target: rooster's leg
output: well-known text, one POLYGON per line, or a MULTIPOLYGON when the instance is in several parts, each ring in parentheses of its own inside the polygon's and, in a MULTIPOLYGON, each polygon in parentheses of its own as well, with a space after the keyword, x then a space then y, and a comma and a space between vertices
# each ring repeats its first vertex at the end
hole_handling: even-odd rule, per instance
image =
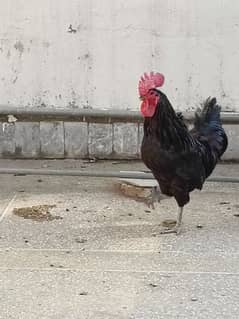
POLYGON ((152 188, 151 193, 147 201, 147 204, 149 208, 155 209, 155 205, 154 207, 155 202, 160 202, 161 196, 162 195, 160 190, 159 186, 157 186, 152 188))
POLYGON ((182 217, 183 211, 183 207, 179 207, 178 216, 177 215, 177 220, 176 224, 174 228, 165 230, 160 232, 162 234, 176 233, 178 235, 180 233, 181 229, 182 217))

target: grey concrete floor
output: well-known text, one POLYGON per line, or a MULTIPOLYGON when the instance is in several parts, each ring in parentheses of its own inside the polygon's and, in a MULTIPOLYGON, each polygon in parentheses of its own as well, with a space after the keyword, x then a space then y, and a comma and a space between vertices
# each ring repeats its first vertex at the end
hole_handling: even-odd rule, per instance
MULTIPOLYGON (((160 235, 161 222, 166 219, 176 217, 176 202, 172 199, 167 199, 158 204, 155 210, 149 210, 144 203, 125 197, 119 192, 116 179, 36 176, 2 176, 0 178, 2 186, 0 198, 0 318, 29 319, 104 319, 208 318, 239 318, 239 250, 238 246, 239 232, 239 204, 239 184, 206 183, 202 192, 196 191, 192 194, 190 203, 186 206, 183 221, 183 230, 180 236, 170 235, 160 235), (37 221, 20 217, 13 214, 13 209, 43 204, 56 205, 50 212, 62 218, 49 221, 37 221)), ((1 167, 48 168, 76 168, 96 170, 128 170, 145 169, 141 162, 101 162, 92 164, 81 161, 34 161, 30 160, 20 161, 0 160, 1 167)), ((239 165, 218 165, 215 175, 238 176, 239 165)))

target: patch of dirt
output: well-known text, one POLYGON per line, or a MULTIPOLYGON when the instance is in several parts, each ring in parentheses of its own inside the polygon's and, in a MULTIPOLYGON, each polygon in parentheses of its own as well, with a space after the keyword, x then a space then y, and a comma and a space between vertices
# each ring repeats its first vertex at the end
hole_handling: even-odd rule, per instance
POLYGON ((21 217, 25 219, 30 219, 38 222, 49 221, 57 220, 62 218, 61 216, 53 215, 51 214, 49 210, 57 206, 55 205, 38 205, 29 207, 14 208, 13 210, 13 214, 19 217, 21 217))

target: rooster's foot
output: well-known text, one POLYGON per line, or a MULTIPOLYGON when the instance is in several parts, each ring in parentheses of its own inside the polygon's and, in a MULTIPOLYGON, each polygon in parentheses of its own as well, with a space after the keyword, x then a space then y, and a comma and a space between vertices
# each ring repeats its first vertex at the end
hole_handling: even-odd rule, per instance
POLYGON ((176 233, 176 235, 179 235, 181 231, 182 217, 183 211, 183 207, 179 207, 178 215, 177 217, 177 221, 175 227, 161 231, 160 234, 165 234, 176 233))
POLYGON ((161 192, 159 186, 157 186, 152 188, 151 193, 148 198, 147 200, 147 204, 149 208, 155 209, 155 205, 153 205, 157 202, 160 202, 161 198, 161 192))

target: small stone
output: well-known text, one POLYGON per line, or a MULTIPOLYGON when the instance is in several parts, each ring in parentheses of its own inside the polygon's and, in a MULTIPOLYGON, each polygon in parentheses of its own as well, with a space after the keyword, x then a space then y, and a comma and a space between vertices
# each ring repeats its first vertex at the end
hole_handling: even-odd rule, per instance
POLYGON ((151 283, 148 285, 154 288, 156 288, 158 285, 154 283, 151 283))
POLYGON ((151 213, 151 211, 149 210, 145 210, 145 213, 151 213))
POLYGON ((87 240, 83 238, 81 239, 76 239, 75 241, 78 243, 83 243, 87 242, 87 240))
POLYGON ((18 119, 13 115, 8 115, 8 123, 15 123, 18 119))
POLYGON ((239 217, 239 213, 237 213, 233 215, 236 217, 239 217))
POLYGON ((133 214, 132 213, 128 213, 128 216, 133 216, 133 214))
POLYGON ((192 301, 196 301, 199 300, 195 297, 192 297, 191 300, 192 301))
POLYGON ((199 229, 203 228, 204 227, 200 224, 199 223, 196 227, 199 229))
POLYGON ((89 292, 83 291, 78 294, 84 296, 88 295, 88 293, 89 292))
POLYGON ((69 212, 69 210, 70 209, 66 208, 66 211, 69 212))
POLYGON ((227 201, 223 201, 218 204, 223 205, 229 204, 231 203, 227 201))
POLYGON ((88 163, 95 163, 99 160, 95 157, 90 158, 88 159, 88 163))

